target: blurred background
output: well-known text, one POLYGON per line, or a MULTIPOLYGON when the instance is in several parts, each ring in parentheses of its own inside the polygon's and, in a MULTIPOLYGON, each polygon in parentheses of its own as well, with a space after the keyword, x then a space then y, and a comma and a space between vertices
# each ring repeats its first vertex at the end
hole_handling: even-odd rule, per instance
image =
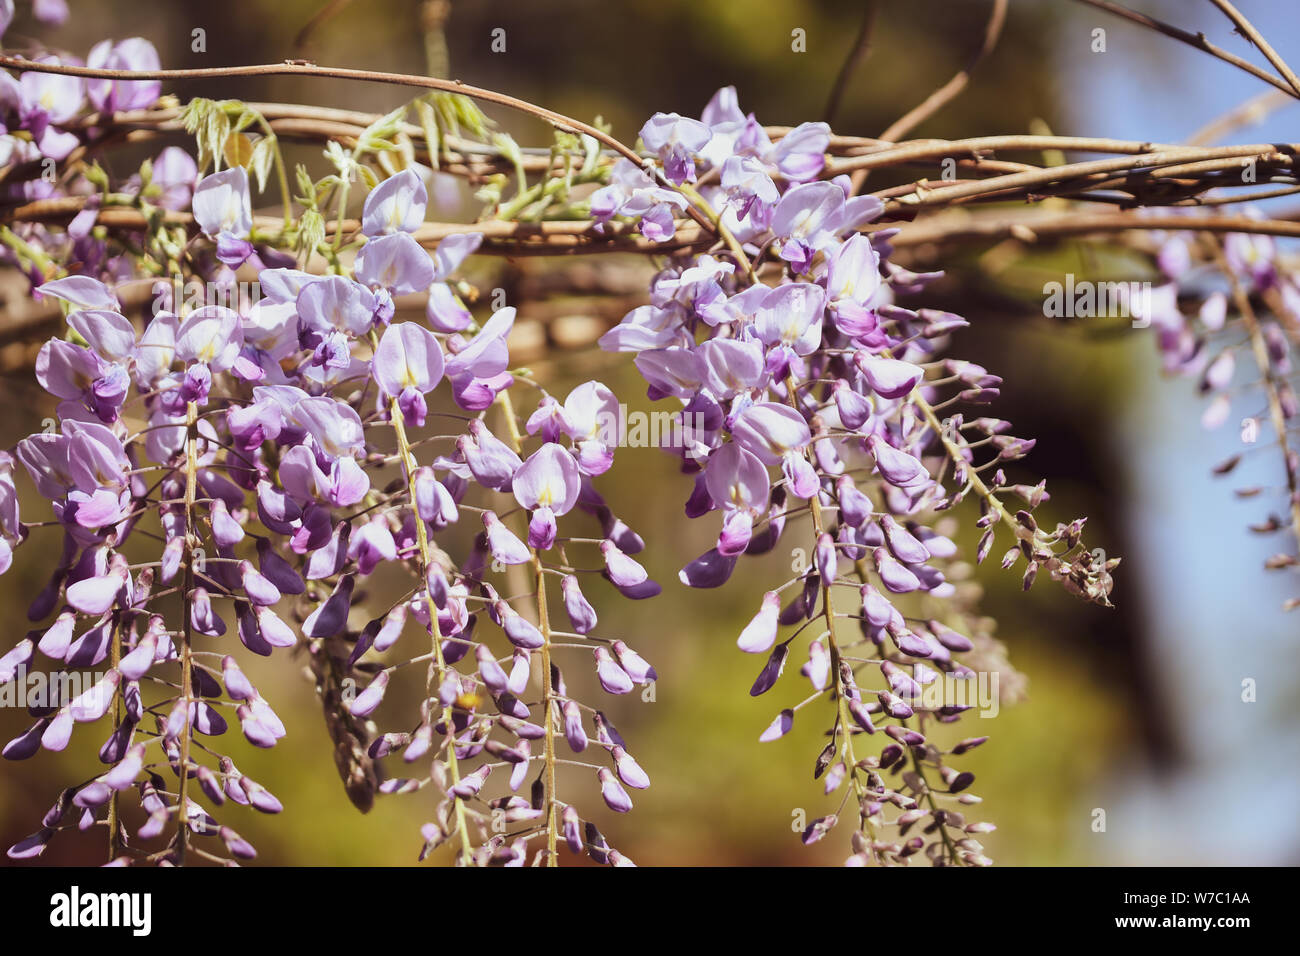
MULTIPOLYGON (((949 353, 984 365, 1007 381, 994 413, 1039 443, 1013 480, 1045 476, 1052 494, 1039 523, 1089 516, 1087 542, 1123 558, 1109 611, 1078 602, 1044 579, 1022 595, 1019 575, 990 563, 976 573, 1013 663, 1028 678, 1026 699, 987 721, 971 715, 957 727, 993 738, 959 764, 976 772, 981 818, 999 825, 983 842, 998 864, 1300 864, 1300 733, 1294 620, 1280 610, 1290 584, 1260 568, 1279 543, 1251 535, 1245 525, 1265 518, 1263 501, 1238 501, 1210 469, 1239 445, 1235 422, 1259 410, 1247 399, 1219 432, 1203 433, 1192 382, 1162 380, 1150 334, 1091 321, 1043 318, 1041 285, 1069 271, 1084 276, 1097 260, 1078 242, 1027 255, 959 254, 931 297, 972 320, 949 353), (1257 681, 1258 700, 1242 702, 1242 680, 1257 681), (1106 810, 1106 832, 1092 830, 1095 808, 1106 810)), ((442 44, 426 42, 418 0, 354 0, 302 33, 323 7, 319 0, 231 0, 219 5, 73 0, 66 25, 37 32, 23 2, 7 41, 28 33, 82 57, 97 40, 141 35, 155 44, 165 67, 233 65, 305 56, 323 64, 422 73, 446 55, 452 76, 585 119, 602 116, 626 142, 655 110, 696 116, 717 87, 736 85, 742 107, 770 125, 818 119, 860 24, 862 0, 635 0, 631 2, 455 2, 443 9, 442 44), (806 31, 807 53, 791 51, 792 30, 806 31), (206 30, 206 53, 191 52, 193 30, 206 30), (505 30, 505 52, 491 52, 494 29, 505 30)), ((639 864, 781 865, 840 862, 842 839, 803 848, 790 824, 798 808, 810 818, 835 810, 810 777, 821 722, 803 719, 778 743, 757 743, 775 712, 803 691, 793 671, 765 698, 747 696, 759 664, 733 645, 763 591, 787 574, 781 555, 745 562, 727 589, 693 592, 676 584, 677 568, 710 546, 716 523, 706 519, 680 532, 687 485, 668 456, 639 450, 620 454, 605 488, 613 509, 647 539, 646 565, 666 591, 645 604, 599 598, 605 634, 626 636, 659 670, 654 701, 623 697, 607 710, 654 782, 631 815, 595 814, 610 842, 639 864)), ((1066 0, 1014 0, 1002 39, 960 99, 913 133, 947 138, 1048 129, 1057 133, 1176 142, 1266 87, 1192 49, 1066 0), (1106 30, 1106 52, 1092 52, 1095 28, 1106 30)), ((248 670, 289 728, 290 738, 270 752, 232 743, 241 768, 274 791, 287 808, 278 818, 243 812, 231 823, 258 846, 261 864, 370 865, 415 862, 428 795, 382 798, 368 816, 354 810, 338 781, 314 688, 297 661, 279 655, 248 670)), ((982 35, 989 6, 984 0, 882 1, 870 52, 838 106, 835 130, 874 136, 960 68, 982 35)), ((67 752, 0 766, 0 844, 29 834, 62 787, 83 779, 100 739, 80 733, 67 752)), ((403 102, 402 90, 332 81, 273 78, 171 86, 177 95, 319 104, 379 112, 403 102)), ((599 377, 635 408, 649 406, 617 356, 555 351, 532 366, 560 397, 571 384, 599 377)), ((8 448, 49 414, 29 371, 17 369, 0 381, 0 440, 8 448)), ((44 582, 30 543, 0 583, 6 649, 24 636, 26 601, 44 582)), ((1211 5, 1133 0, 1132 5, 1250 55, 1211 5)), ((1242 0, 1240 7, 1293 63, 1300 59, 1292 0, 1242 0)), ((1295 142, 1300 111, 1291 105, 1233 136, 1241 142, 1295 142)), ((56 840, 41 863, 99 862, 102 838, 56 840)), ((1233 484, 1277 485, 1280 463, 1261 453, 1239 467, 1233 484)), ((547 129, 498 110, 491 115, 522 144, 549 144, 547 129)), ((0 740, 27 727, 26 714, 0 708, 0 740)), ((474 214, 453 200, 429 215, 452 220, 474 214)), ((584 803, 599 805, 594 783, 584 777, 560 785, 590 790, 584 803)))

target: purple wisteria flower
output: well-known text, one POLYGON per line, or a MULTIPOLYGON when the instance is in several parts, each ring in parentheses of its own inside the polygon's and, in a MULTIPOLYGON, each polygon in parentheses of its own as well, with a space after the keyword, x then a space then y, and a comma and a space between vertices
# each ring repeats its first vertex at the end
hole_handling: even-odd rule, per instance
MULTIPOLYGON (((106 113, 142 109, 152 106, 158 100, 161 90, 161 81, 89 80, 86 85, 86 92, 95 109, 106 113)), ((87 59, 87 66, 91 68, 130 71, 158 71, 159 59, 155 48, 145 39, 136 37, 119 42, 109 40, 101 41, 92 48, 87 59)))
POLYGON ((217 257, 227 265, 234 267, 244 262, 253 251, 249 238, 252 226, 248 176, 243 168, 238 167, 204 177, 199 183, 193 194, 193 209, 196 222, 205 234, 217 242, 217 257))

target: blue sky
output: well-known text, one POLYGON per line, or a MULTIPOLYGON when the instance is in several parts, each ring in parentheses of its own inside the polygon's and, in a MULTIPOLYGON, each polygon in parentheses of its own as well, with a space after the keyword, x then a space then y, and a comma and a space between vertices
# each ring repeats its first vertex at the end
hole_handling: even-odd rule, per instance
MULTIPOLYGON (((1161 674, 1177 726, 1195 758, 1182 772, 1162 781, 1119 772, 1088 798, 1111 808, 1111 826, 1123 829, 1124 841, 1098 841, 1100 858, 1115 862, 1294 863, 1300 848, 1300 825, 1294 813, 1300 779, 1295 770, 1300 744, 1294 721, 1300 681, 1295 675, 1295 643, 1300 611, 1284 614, 1279 607, 1286 597, 1300 596, 1300 580, 1286 572, 1263 572, 1261 562, 1270 554, 1295 548, 1285 536, 1259 537, 1245 527, 1286 506, 1279 497, 1237 500, 1233 487, 1281 484, 1281 459, 1267 451, 1249 453, 1231 477, 1214 478, 1209 468, 1241 449, 1239 422, 1264 407, 1258 392, 1245 392, 1222 428, 1208 433, 1198 424, 1202 405, 1190 380, 1161 380, 1153 342, 1137 344, 1144 358, 1145 383, 1123 421, 1112 423, 1114 441, 1131 470, 1130 519, 1138 549, 1127 557, 1146 595, 1145 631, 1165 669, 1161 674), (1257 680, 1258 701, 1242 703, 1242 681, 1257 680)), ((1062 133, 1179 143, 1208 122, 1269 87, 1262 82, 1201 52, 1099 11, 1064 5, 1056 41, 1075 109, 1062 133), (1106 29, 1107 52, 1090 53, 1091 29, 1106 29)), ((1228 51, 1266 65, 1210 3, 1128 3, 1208 38, 1228 51)), ((1291 63, 1300 65, 1300 5, 1293 0, 1241 0, 1238 6, 1291 63)), ((1231 142, 1300 142, 1300 104, 1289 104, 1260 123, 1229 135, 1231 142)), ((1256 378, 1247 360, 1238 364, 1238 387, 1256 378)), ((1297 208, 1300 199, 1287 197, 1272 208, 1297 208)))

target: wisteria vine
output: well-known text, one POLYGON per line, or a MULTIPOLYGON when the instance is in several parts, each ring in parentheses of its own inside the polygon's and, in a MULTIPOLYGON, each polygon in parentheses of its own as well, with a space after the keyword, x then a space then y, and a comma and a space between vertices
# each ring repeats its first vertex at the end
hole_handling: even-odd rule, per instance
MULTIPOLYGON (((915 273, 894 261, 891 196, 871 195, 827 158, 835 137, 821 121, 770 134, 723 88, 696 119, 660 113, 645 123, 634 151, 599 129, 533 107, 560 130, 540 167, 460 93, 432 91, 324 149, 331 173, 288 168, 267 116, 240 102, 193 99, 176 114, 198 150, 169 146, 121 182, 94 158, 104 118, 164 109, 159 80, 120 77, 159 70, 153 46, 139 38, 97 45, 85 62, 42 53, 0 72, 0 158, 8 204, 76 203, 65 227, 36 217, 0 225, 4 261, 26 272, 36 297, 59 303, 67 327, 40 348, 34 376, 56 403, 56 417, 0 457, 0 574, 23 554, 59 555, 48 582, 27 608, 34 629, 0 659, 0 688, 15 689, 41 661, 52 685, 107 667, 79 694, 27 704, 34 724, 2 749, 9 761, 67 748, 79 723, 108 729, 95 774, 62 790, 34 833, 8 850, 13 859, 37 857, 62 829, 106 828, 110 864, 234 863, 257 855, 228 818, 227 802, 278 814, 281 801, 216 748, 235 720, 248 745, 274 748, 290 731, 240 667, 243 655, 307 655, 346 794, 364 812, 382 795, 429 794, 420 859, 447 843, 461 865, 556 865, 561 847, 609 865, 630 864, 589 818, 592 800, 624 813, 651 781, 601 706, 570 693, 565 678, 589 669, 604 694, 625 695, 658 679, 647 659, 599 625, 598 605, 615 595, 638 601, 661 593, 638 558, 647 543, 613 512, 599 489, 618 447, 619 398, 602 382, 586 381, 561 398, 510 359, 514 306, 486 309, 460 271, 498 221, 581 222, 588 235, 637 239, 660 258, 645 301, 599 339, 602 350, 632 354, 650 399, 674 401, 686 516, 716 523, 717 543, 679 572, 688 588, 724 586, 742 557, 789 547, 808 558, 789 580, 772 583, 736 644, 765 659, 750 694, 772 691, 793 655, 809 685, 758 737, 771 743, 805 719, 827 728, 812 774, 839 809, 806 825, 805 844, 846 828, 850 864, 987 865, 970 773, 949 764, 988 738, 937 733, 972 707, 955 689, 990 673, 1014 673, 962 584, 972 572, 954 538, 959 504, 974 502, 978 564, 1003 540, 1002 568, 1022 564, 1025 590, 1041 572, 1081 598, 1107 606, 1116 559, 1083 543, 1084 520, 1040 527, 1045 486, 1011 483, 1004 470, 1034 447, 1004 420, 974 413, 999 399, 998 375, 944 353, 965 318, 920 304, 936 272, 915 273), (425 237, 428 167, 461 160, 479 146, 507 171, 477 172, 483 226, 425 237), (155 279, 151 315, 134 322, 116 290, 137 278, 155 279), (19 481, 25 474, 53 517, 19 517, 19 481), (254 192, 279 193, 283 220, 254 217, 254 192), (418 712, 398 713, 389 686, 413 687, 418 712), (423 321, 403 319, 400 300, 423 299, 423 321), (407 121, 413 113, 424 143, 419 158, 407 121), (345 218, 363 188, 359 221, 345 218)), ((1177 304, 1198 254, 1228 286, 1204 298, 1199 323, 1217 333, 1233 311, 1263 377, 1268 416, 1284 448, 1291 513, 1261 531, 1300 526, 1297 459, 1284 437, 1296 410, 1286 332, 1251 303, 1293 320, 1298 283, 1284 274, 1267 240, 1235 233, 1222 243, 1190 217, 1156 257, 1166 277, 1147 313, 1170 369, 1198 374, 1207 393, 1229 388, 1235 345, 1211 360, 1177 304)), ((1208 423, 1228 415, 1220 397, 1208 423)))

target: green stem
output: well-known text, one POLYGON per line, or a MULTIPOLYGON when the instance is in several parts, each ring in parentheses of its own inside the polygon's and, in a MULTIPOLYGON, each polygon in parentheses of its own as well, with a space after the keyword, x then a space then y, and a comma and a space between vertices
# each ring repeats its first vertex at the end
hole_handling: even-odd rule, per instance
MULTIPOLYGON (((842 656, 835 634, 836 621, 833 602, 833 581, 821 580, 821 594, 830 658, 830 668, 834 678, 838 725, 843 738, 841 754, 849 773, 852 787, 859 807, 860 828, 865 827, 874 846, 876 831, 866 812, 867 794, 859 775, 860 771, 854 749, 852 729, 856 722, 853 718, 848 706, 847 688, 843 679, 841 666, 842 656)), ((811 516, 815 537, 819 540, 825 529, 819 489, 810 499, 811 516)), ((787 374, 786 387, 788 402, 797 410, 797 393, 792 374, 787 374)), ((804 453, 815 466, 810 450, 804 453)))
POLYGON ((293 226, 291 195, 281 148, 279 141, 265 117, 258 113, 258 121, 265 135, 274 141, 275 148, 274 157, 279 187, 284 208, 284 231, 288 232, 293 226))
MULTIPOLYGON (((113 790, 109 797, 107 823, 109 834, 109 858, 110 862, 122 854, 124 848, 121 835, 121 822, 119 810, 119 791, 113 790)), ((118 668, 121 658, 121 614, 114 611, 112 625, 110 651, 110 666, 114 669, 118 668)), ((119 690, 115 694, 112 706, 112 724, 115 729, 122 723, 122 694, 119 690)))
POLYGON ((192 629, 191 596, 194 586, 194 557, 198 539, 194 529, 194 506, 197 489, 197 431, 198 411, 196 402, 188 402, 186 418, 186 482, 184 502, 185 520, 185 570, 182 600, 183 610, 180 693, 183 703, 183 728, 180 741, 178 800, 177 865, 184 865, 189 836, 188 813, 188 785, 191 744, 191 719, 193 666, 192 653, 192 629))
MULTIPOLYGON (((531 564, 535 575, 538 622, 543 638, 543 644, 540 650, 543 678, 545 804, 546 812, 547 866, 558 866, 557 841, 557 795, 556 791, 555 698, 551 672, 552 631, 549 619, 544 568, 536 549, 530 546, 531 564)), ((523 444, 509 391, 504 389, 499 396, 509 435, 516 452, 522 454, 523 444)))
MULTIPOLYGON (((430 620, 430 635, 438 685, 444 678, 446 666, 437 629, 437 612, 427 594, 427 576, 431 561, 427 527, 417 511, 415 518, 421 580, 425 582, 427 607, 430 620)), ((415 511, 416 492, 415 479, 416 464, 406 433, 403 415, 396 398, 390 400, 389 413, 406 479, 410 506, 415 511)), ((459 859, 462 865, 471 865, 471 843, 463 803, 460 797, 452 794, 456 828, 460 841, 459 859)), ((460 781, 459 766, 455 751, 455 731, 451 706, 443 706, 442 719, 448 736, 447 759, 448 770, 453 786, 460 781)), ((429 699, 434 700, 437 694, 430 688, 429 699)), ((372 332, 372 343, 376 339, 372 332)))

